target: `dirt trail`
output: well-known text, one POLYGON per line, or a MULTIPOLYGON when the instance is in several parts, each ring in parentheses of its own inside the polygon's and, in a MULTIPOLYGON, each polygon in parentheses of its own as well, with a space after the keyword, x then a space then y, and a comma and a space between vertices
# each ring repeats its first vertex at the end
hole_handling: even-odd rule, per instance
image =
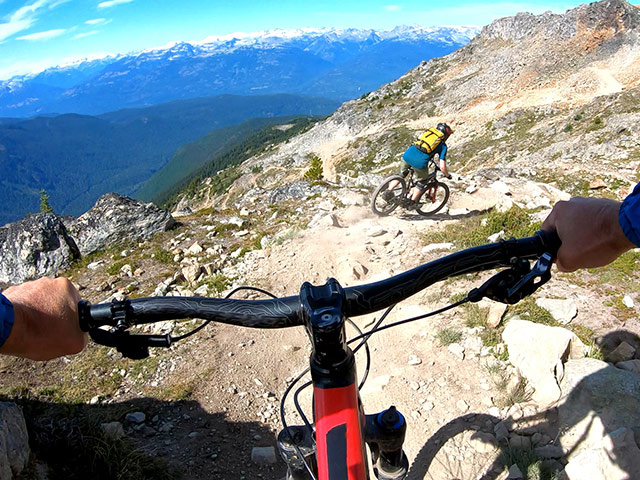
MULTIPOLYGON (((459 360, 434 338, 439 328, 448 324, 462 325, 458 315, 454 312, 434 319, 408 324, 371 337, 372 365, 362 395, 367 413, 376 412, 394 405, 406 416, 409 424, 405 449, 411 462, 415 459, 431 435, 447 422, 470 412, 486 413, 491 403, 490 380, 479 358, 459 360)), ((424 219, 412 214, 377 218, 364 207, 350 207, 337 216, 340 227, 319 226, 306 231, 299 237, 260 252, 257 265, 247 283, 267 288, 277 295, 294 295, 306 279, 318 285, 333 275, 345 286, 373 281, 411 268, 444 253, 423 255, 420 234, 426 229, 435 227, 435 221, 424 219)), ((221 352, 217 361, 227 363, 216 366, 215 384, 196 393, 207 412, 225 407, 228 420, 246 423, 256 419, 253 408, 238 408, 236 392, 221 398, 219 392, 235 391, 256 391, 256 379, 279 399, 287 380, 305 368, 308 356, 308 341, 300 328, 273 332, 255 331, 222 326, 216 329, 216 343, 221 352)), ((413 478, 474 478, 492 458, 464 444, 460 437, 450 442, 433 463, 426 477, 419 462, 414 465, 413 478)), ((388 322, 424 313, 449 302, 441 286, 434 286, 397 307, 388 318, 388 322)), ((379 314, 353 319, 362 328, 370 327, 379 314)), ((279 419, 271 416, 266 422, 275 433, 279 428, 279 419)), ((463 426, 477 430, 494 425, 475 425, 472 418, 463 426)), ((358 353, 360 370, 365 362, 364 354, 358 353)), ((309 405, 310 397, 302 395, 302 403, 309 405)), ((204 351, 196 355, 208 356, 204 351)))

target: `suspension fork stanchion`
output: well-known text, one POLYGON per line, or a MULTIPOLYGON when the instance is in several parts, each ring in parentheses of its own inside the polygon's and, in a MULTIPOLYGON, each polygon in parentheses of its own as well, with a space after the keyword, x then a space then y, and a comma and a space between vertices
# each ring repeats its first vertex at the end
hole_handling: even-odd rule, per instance
POLYGON ((375 474, 378 480, 402 480, 406 477, 409 467, 408 459, 402 448, 404 442, 407 425, 403 415, 393 405, 390 408, 376 414, 366 415, 365 440, 372 452, 375 474))
POLYGON ((369 478, 366 463, 366 453, 364 441, 364 427, 365 419, 360 402, 357 387, 355 357, 346 342, 345 320, 342 310, 345 292, 335 279, 329 279, 324 286, 314 286, 308 283, 302 285, 300 296, 305 324, 313 346, 310 361, 310 367, 314 391, 314 412, 316 432, 316 452, 318 480, 364 480, 369 478))

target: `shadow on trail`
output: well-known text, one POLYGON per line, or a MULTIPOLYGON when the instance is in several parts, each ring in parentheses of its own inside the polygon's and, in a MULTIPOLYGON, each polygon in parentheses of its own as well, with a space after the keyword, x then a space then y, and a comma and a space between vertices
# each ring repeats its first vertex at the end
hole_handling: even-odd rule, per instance
POLYGON ((285 467, 276 451, 278 462, 272 466, 258 466, 251 461, 252 447, 275 446, 275 434, 259 422, 230 422, 223 413, 207 413, 198 402, 188 400, 169 402, 146 397, 118 403, 96 405, 43 402, 39 400, 9 399, 22 406, 26 418, 32 455, 27 470, 20 475, 21 480, 43 478, 36 473, 44 468, 49 479, 85 480, 172 479, 177 478, 200 480, 215 478, 222 480, 236 480, 240 478, 284 478, 285 467), (125 436, 119 439, 106 433, 100 425, 119 421, 124 427, 125 436), (145 421, 138 424, 126 422, 125 415, 134 412, 145 413, 145 421))
MULTIPOLYGON (((577 462, 588 464, 594 473, 594 479, 611 478, 602 476, 615 469, 615 478, 640 479, 640 459, 637 454, 640 437, 640 375, 591 359, 586 359, 577 369, 592 372, 585 376, 573 374, 578 381, 567 379, 566 386, 571 391, 558 404, 528 417, 506 419, 514 425, 509 438, 501 441, 491 460, 473 477, 482 480, 495 480, 507 468, 514 463, 518 465, 525 479, 554 480, 565 467, 566 459, 573 454, 580 455, 577 462), (554 448, 540 449, 544 444, 534 445, 531 438, 535 432, 547 437, 554 448), (600 457, 611 465, 599 476, 595 476, 600 457), (602 441, 603 434, 614 434, 602 441), (513 434, 519 437, 517 446, 513 434), (526 438, 524 447, 522 438, 526 438)), ((503 420, 487 414, 466 414, 448 422, 431 435, 413 461, 408 476, 408 480, 429 479, 468 480, 457 473, 463 470, 462 465, 452 465, 451 441, 462 434, 481 442, 489 434, 494 434, 494 426, 503 420), (447 471, 446 477, 433 473, 438 469, 447 471), (449 448, 443 448, 449 441, 449 448)), ((640 348, 638 336, 631 332, 619 330, 605 336, 597 343, 605 349, 605 356, 623 341, 640 348)))

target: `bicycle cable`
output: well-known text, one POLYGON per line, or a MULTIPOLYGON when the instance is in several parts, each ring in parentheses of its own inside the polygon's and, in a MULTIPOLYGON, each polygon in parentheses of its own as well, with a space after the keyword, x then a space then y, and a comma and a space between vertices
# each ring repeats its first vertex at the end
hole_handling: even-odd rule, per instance
POLYGON ((435 315, 442 313, 451 309, 459 306, 470 301, 468 297, 463 299, 446 306, 434 311, 421 315, 407 319, 402 320, 389 324, 376 328, 372 329, 368 331, 363 334, 353 338, 347 341, 348 344, 365 337, 368 339, 373 333, 377 333, 386 329, 422 319, 435 315))

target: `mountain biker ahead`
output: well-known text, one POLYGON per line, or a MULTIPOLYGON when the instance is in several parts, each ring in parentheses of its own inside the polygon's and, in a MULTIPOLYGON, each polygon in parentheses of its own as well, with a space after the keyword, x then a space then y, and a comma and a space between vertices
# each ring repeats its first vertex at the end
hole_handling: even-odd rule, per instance
MULTIPOLYGON (((452 178, 447 168, 446 161, 447 146, 445 142, 449 137, 453 131, 449 125, 445 123, 439 123, 436 128, 432 128, 421 134, 418 138, 404 153, 402 158, 406 166, 411 166, 415 171, 417 180, 416 185, 410 192, 412 201, 417 201, 426 188, 426 180, 435 174, 435 162, 434 158, 437 153, 439 160, 439 168, 448 179, 452 178)), ((407 168, 403 168, 402 173, 406 177, 407 168)), ((395 185, 390 185, 391 190, 395 185)))

